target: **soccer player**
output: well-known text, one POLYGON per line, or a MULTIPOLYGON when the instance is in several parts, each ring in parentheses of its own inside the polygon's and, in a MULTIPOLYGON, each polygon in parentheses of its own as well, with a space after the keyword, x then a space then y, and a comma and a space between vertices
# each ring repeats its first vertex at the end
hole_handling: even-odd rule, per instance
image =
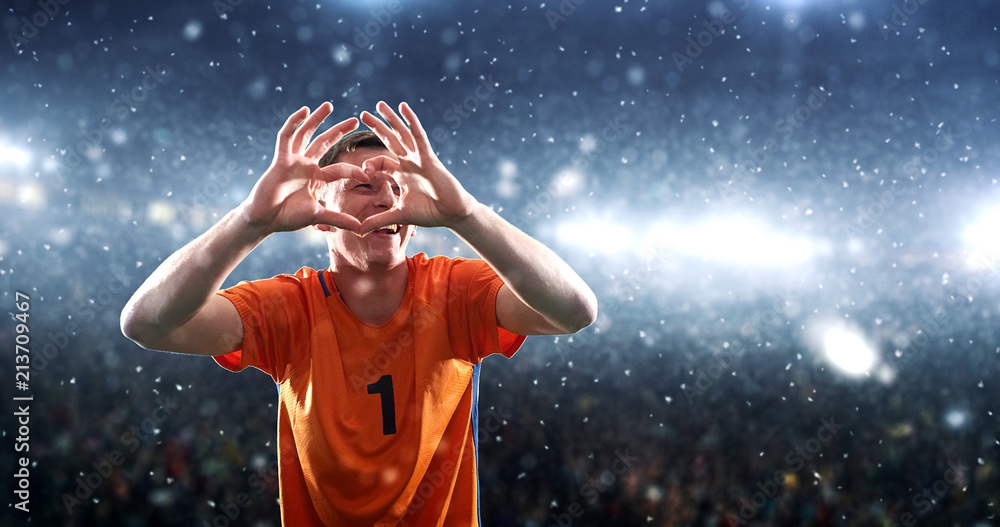
POLYGON ((596 296, 578 275, 551 250, 514 227, 469 194, 437 158, 415 113, 403 102, 398 113, 380 101, 377 116, 363 111, 360 120, 373 131, 344 135, 358 127, 358 118, 344 120, 312 140, 313 133, 333 109, 327 102, 313 112, 304 107, 290 116, 278 133, 275 157, 246 200, 207 231, 166 259, 139 288, 122 312, 122 332, 141 346, 152 349, 211 356, 223 367, 236 372, 251 365, 269 374, 279 386, 279 488, 283 525, 467 525, 479 523, 476 444, 478 379, 482 358, 495 353, 510 357, 528 335, 574 333, 594 322, 597 309, 596 296), (310 226, 324 232, 330 252, 330 267, 319 271, 304 267, 295 273, 218 289, 237 264, 268 235, 310 226), (449 228, 468 243, 483 259, 406 256, 405 247, 416 226, 449 228))

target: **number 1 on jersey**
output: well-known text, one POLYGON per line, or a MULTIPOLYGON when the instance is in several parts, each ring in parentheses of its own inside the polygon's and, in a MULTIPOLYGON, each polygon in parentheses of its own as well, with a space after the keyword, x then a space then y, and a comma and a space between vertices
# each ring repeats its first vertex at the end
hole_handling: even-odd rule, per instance
POLYGON ((383 435, 391 435, 396 433, 395 410, 393 387, 391 375, 384 375, 377 381, 366 386, 369 394, 380 394, 381 398, 382 417, 383 427, 383 435))

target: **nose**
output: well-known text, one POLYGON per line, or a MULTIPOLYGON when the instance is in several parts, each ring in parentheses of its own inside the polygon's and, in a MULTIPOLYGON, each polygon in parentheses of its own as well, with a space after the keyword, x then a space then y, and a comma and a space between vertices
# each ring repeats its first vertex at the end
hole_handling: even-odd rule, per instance
POLYGON ((390 209, 395 205, 398 198, 397 184, 394 179, 387 175, 379 174, 377 178, 378 181, 373 183, 376 187, 373 203, 376 207, 390 209))

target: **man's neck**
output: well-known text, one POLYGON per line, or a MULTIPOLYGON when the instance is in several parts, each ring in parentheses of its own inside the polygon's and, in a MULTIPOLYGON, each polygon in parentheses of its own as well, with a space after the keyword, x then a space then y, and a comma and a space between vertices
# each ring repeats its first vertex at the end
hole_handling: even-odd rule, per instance
POLYGON ((388 321, 396 312, 404 300, 407 288, 408 274, 408 265, 406 260, 391 266, 370 266, 364 269, 331 259, 330 269, 336 288, 347 307, 362 321, 371 325, 381 325, 388 321))

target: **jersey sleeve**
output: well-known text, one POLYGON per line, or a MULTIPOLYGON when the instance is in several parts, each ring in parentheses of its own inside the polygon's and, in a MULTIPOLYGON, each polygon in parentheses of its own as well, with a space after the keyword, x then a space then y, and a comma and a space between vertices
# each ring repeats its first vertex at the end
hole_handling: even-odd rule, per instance
POLYGON ((268 374, 278 383, 284 379, 289 369, 299 359, 295 354, 306 347, 298 344, 309 341, 309 321, 307 299, 301 283, 293 276, 283 275, 271 279, 240 283, 233 287, 216 293, 232 302, 241 317, 243 328, 243 339, 241 349, 227 354, 213 357, 219 365, 231 371, 237 372, 249 367, 254 367, 268 374))
POLYGON ((496 315, 496 298, 503 281, 485 261, 477 260, 468 260, 457 264, 452 273, 452 279, 469 280, 466 310, 468 314, 467 320, 470 334, 473 340, 473 349, 477 355, 471 358, 473 362, 477 363, 487 356, 498 352, 508 358, 512 357, 524 341, 526 336, 514 334, 498 326, 496 315))

